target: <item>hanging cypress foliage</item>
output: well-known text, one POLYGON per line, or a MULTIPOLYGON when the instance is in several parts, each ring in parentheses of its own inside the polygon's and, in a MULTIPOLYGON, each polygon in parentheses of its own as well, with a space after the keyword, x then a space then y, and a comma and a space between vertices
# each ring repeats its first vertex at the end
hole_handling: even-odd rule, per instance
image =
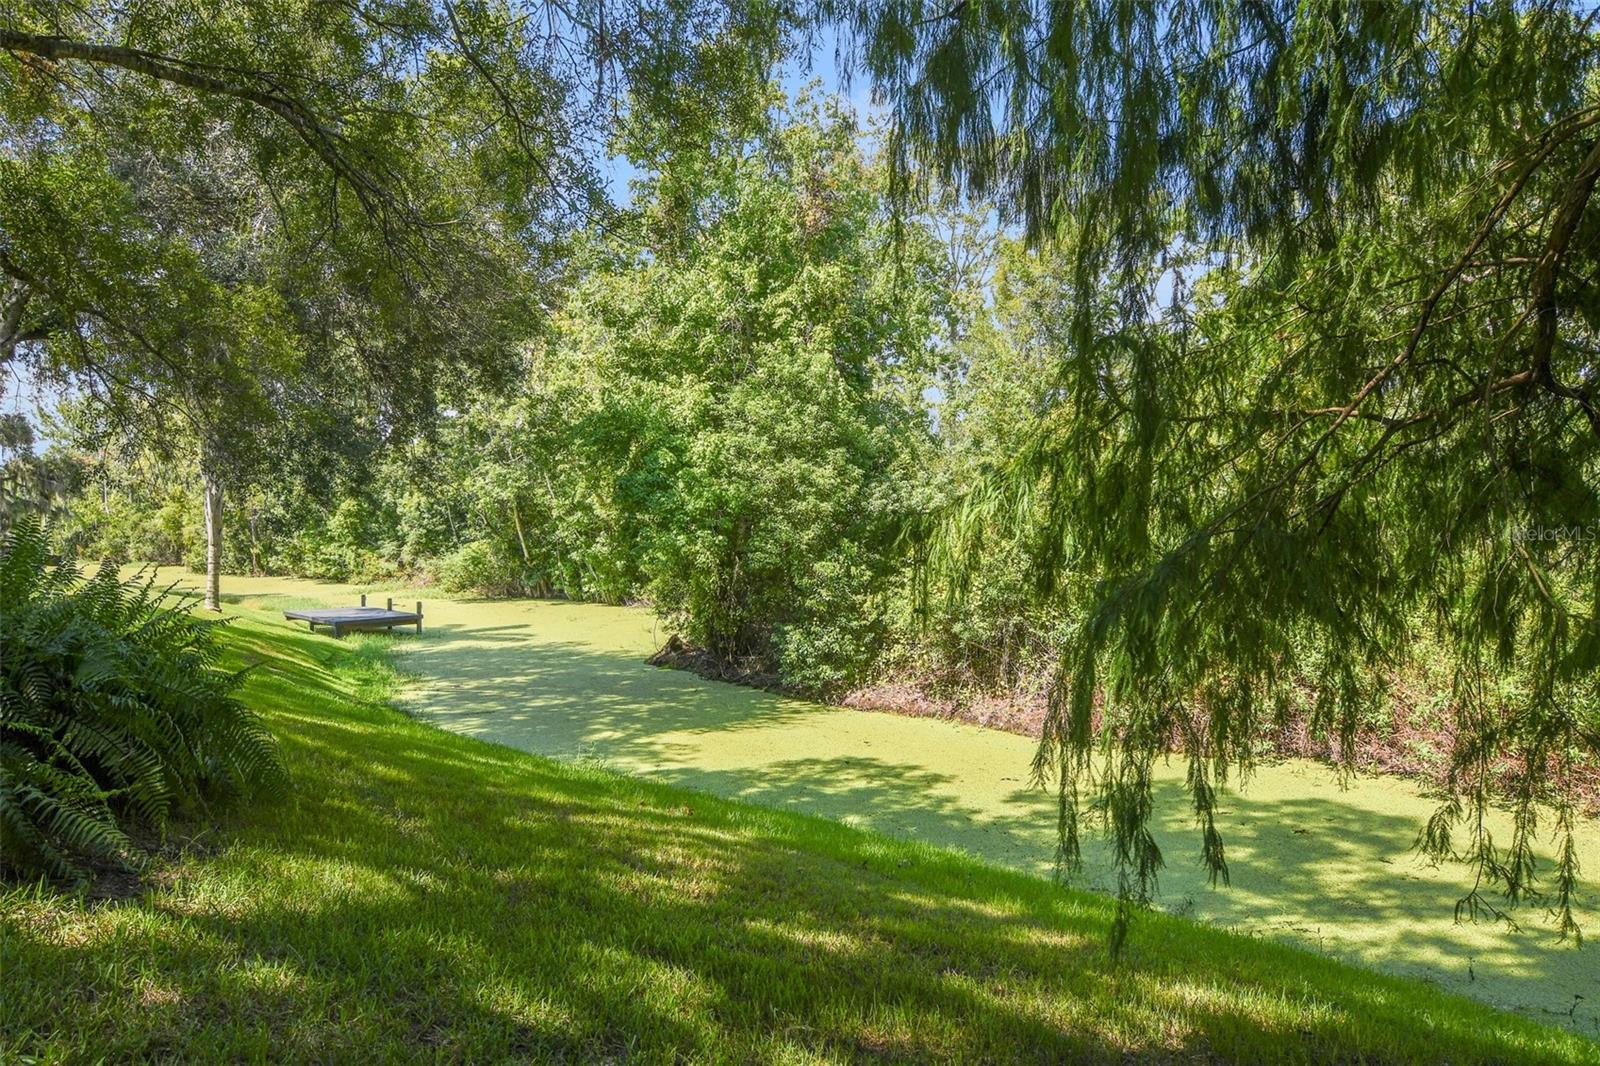
POLYGON ((889 143, 903 197, 927 177, 999 203, 1007 221, 1058 249, 1072 324, 1061 340, 1057 388, 1026 452, 970 493, 936 529, 933 561, 959 573, 983 522, 1051 530, 1032 547, 1042 598, 1081 607, 1082 621, 1064 644, 1036 769, 1060 789, 1062 859, 1077 860, 1081 812, 1092 809, 1114 840, 1124 901, 1148 899, 1163 859, 1149 832, 1152 762, 1174 747, 1186 758, 1203 862, 1225 879, 1227 854, 1214 818, 1216 786, 1241 771, 1297 691, 1315 692, 1315 724, 1348 741, 1419 634, 1437 635, 1455 663, 1451 792, 1421 836, 1428 853, 1465 858, 1478 873, 1460 912, 1495 915, 1550 888, 1548 902, 1563 936, 1573 935, 1570 769, 1600 758, 1600 245, 1600 16, 1580 3, 1448 0, 1426 3, 919 2, 830 4, 849 32, 846 59, 873 82, 895 120, 889 143), (1516 810, 1514 833, 1496 840, 1480 815, 1498 797, 1516 810), (1537 867, 1533 844, 1546 828, 1558 836, 1553 876, 1537 867))

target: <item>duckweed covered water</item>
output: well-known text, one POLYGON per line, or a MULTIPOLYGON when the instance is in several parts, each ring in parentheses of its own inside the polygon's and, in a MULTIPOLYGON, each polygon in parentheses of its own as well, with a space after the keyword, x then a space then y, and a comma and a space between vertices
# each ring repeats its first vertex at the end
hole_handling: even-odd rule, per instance
MULTIPOLYGON (((643 661, 666 637, 648 610, 550 601, 481 601, 432 598, 427 592, 425 636, 397 638, 402 668, 416 676, 407 708, 447 729, 550 756, 595 760, 613 768, 766 805, 790 808, 978 855, 995 863, 1046 875, 1054 868, 1055 802, 1029 783, 1033 740, 968 725, 823 706, 650 667, 643 661)), ((1231 886, 1212 888, 1206 880, 1177 762, 1160 772, 1157 838, 1167 859, 1158 905, 1249 934, 1287 939, 1343 959, 1410 976, 1600 1038, 1600 947, 1559 944, 1547 915, 1536 904, 1517 913, 1521 928, 1455 922, 1454 906, 1470 879, 1463 865, 1430 866, 1411 847, 1434 802, 1410 782, 1381 776, 1360 776, 1345 789, 1326 767, 1298 759, 1262 766, 1243 787, 1228 791, 1221 820, 1232 876, 1231 886)), ((226 591, 263 607, 354 603, 352 587, 274 578, 228 578, 226 591)), ((1591 819, 1580 827, 1579 924, 1600 944, 1600 827, 1591 819)), ((1113 876, 1106 851, 1091 844, 1080 884, 1109 889, 1113 876)), ((413 602, 415 589, 396 594, 413 602)))

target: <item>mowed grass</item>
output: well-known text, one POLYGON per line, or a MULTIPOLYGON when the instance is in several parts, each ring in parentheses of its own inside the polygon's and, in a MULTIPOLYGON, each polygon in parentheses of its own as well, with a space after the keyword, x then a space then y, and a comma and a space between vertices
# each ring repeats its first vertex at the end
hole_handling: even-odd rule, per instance
POLYGON ((937 1061, 1541 1062, 1594 1063, 1596 1044, 1422 985, 1160 914, 1141 917, 1120 963, 1105 951, 1111 902, 937 849, 483 743, 411 720, 386 704, 395 684, 383 637, 339 642, 292 631, 263 612, 245 611, 228 634, 239 661, 257 664, 245 692, 281 739, 293 789, 205 829, 178 830, 135 898, 96 902, 23 886, 0 897, 0 1061, 285 1060, 937 1061))

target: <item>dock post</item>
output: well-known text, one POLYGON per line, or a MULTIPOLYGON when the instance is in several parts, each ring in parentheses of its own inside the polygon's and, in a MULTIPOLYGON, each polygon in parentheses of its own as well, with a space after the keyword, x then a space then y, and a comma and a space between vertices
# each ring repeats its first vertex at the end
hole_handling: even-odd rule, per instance
POLYGON ((392 612, 394 603, 392 596, 387 601, 387 610, 392 612))
POLYGON ((416 624, 416 633, 420 636, 422 633, 422 601, 416 601, 416 608, 417 619, 416 624))
POLYGON ((365 607, 367 606, 367 595, 363 592, 360 597, 360 606, 365 607))

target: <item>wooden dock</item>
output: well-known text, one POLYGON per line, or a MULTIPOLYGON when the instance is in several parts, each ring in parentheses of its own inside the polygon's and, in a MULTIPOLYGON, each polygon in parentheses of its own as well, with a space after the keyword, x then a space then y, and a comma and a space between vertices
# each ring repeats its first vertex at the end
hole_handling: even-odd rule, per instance
POLYGON ((330 628, 335 638, 342 638, 346 632, 383 629, 392 632, 397 625, 414 625, 418 635, 422 634, 422 602, 417 600, 415 612, 394 609, 394 599, 389 599, 385 608, 366 606, 366 595, 361 595, 361 606, 291 611, 284 611, 285 619, 306 621, 313 632, 319 625, 330 628))

